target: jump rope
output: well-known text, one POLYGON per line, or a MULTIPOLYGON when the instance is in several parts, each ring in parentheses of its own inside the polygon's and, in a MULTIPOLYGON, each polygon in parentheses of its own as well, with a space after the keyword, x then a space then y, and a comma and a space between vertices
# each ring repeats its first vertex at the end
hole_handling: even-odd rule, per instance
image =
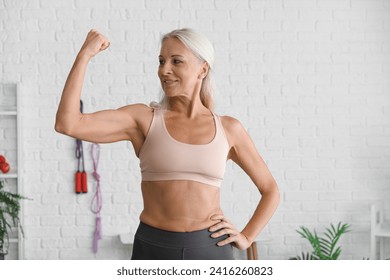
MULTIPOLYGON (((100 148, 99 144, 92 143, 91 148, 91 155, 93 163, 93 170, 92 174, 96 182, 96 190, 91 202, 90 209, 95 215, 95 229, 93 237, 93 252, 96 254, 98 251, 98 242, 102 237, 102 229, 101 218, 100 214, 102 207, 102 199, 100 183, 100 175, 98 172, 98 167, 100 155, 100 148)), ((85 164, 83 147, 83 143, 80 139, 76 139, 76 146, 75 155, 78 161, 77 166, 77 171, 75 175, 75 190, 77 194, 84 193, 88 193, 87 178, 87 174, 85 170, 85 164)), ((83 113, 83 103, 80 99, 80 112, 83 113)))
POLYGON ((93 166, 94 170, 92 174, 96 181, 96 191, 93 198, 91 202, 91 211, 95 214, 96 218, 94 235, 93 242, 93 252, 97 254, 98 248, 98 242, 102 237, 102 231, 101 218, 100 214, 102 207, 102 200, 100 184, 100 176, 97 171, 99 162, 100 154, 100 146, 94 142, 91 147, 91 155, 93 162, 93 166))
MULTIPOLYGON (((81 140, 77 139, 76 140, 76 148, 75 155, 78 161, 77 171, 75 175, 75 190, 78 194, 82 192, 86 194, 88 190, 87 181, 87 174, 85 171, 85 165, 83 148, 83 144, 81 140), (80 165, 82 165, 82 171, 80 171, 80 165)), ((80 112, 83 113, 83 103, 80 99, 80 112)))

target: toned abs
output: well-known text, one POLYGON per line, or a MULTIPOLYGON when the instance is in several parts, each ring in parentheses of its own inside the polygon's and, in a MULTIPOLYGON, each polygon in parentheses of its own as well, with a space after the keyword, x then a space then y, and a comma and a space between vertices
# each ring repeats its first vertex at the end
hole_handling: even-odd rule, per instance
POLYGON ((144 204, 144 209, 140 216, 141 221, 151 226, 165 230, 179 232, 187 232, 205 229, 216 223, 209 218, 215 214, 222 214, 220 207, 220 189, 216 187, 210 186, 193 181, 178 180, 176 181, 143 181, 141 185, 142 189, 144 204))

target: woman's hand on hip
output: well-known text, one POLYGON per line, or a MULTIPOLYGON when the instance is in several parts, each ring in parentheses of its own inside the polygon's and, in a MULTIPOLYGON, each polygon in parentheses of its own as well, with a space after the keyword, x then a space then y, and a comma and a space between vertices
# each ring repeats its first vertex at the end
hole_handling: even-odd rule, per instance
POLYGON ((236 229, 236 227, 228 220, 227 220, 225 216, 220 214, 211 216, 211 220, 218 222, 210 227, 208 231, 212 232, 211 237, 215 238, 219 237, 223 235, 229 235, 229 237, 217 243, 218 246, 223 246, 232 243, 233 246, 239 249, 244 250, 248 248, 252 243, 246 236, 236 229))
POLYGON ((100 33, 96 30, 92 29, 88 34, 83 45, 82 46, 79 53, 81 55, 85 55, 89 58, 91 58, 100 52, 108 48, 110 44, 110 43, 107 38, 100 33))

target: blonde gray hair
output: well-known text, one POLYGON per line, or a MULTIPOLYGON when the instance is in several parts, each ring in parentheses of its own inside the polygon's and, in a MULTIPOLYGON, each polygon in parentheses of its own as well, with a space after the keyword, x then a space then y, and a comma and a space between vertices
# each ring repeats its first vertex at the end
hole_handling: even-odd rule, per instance
MULTIPOLYGON (((207 62, 209 67, 208 72, 205 78, 203 79, 202 84, 200 91, 200 98, 203 105, 209 109, 213 111, 214 104, 213 100, 214 88, 213 72, 215 65, 215 54, 213 46, 209 40, 204 36, 189 28, 183 28, 174 30, 162 36, 161 43, 163 43, 166 39, 171 38, 175 38, 181 41, 188 49, 192 51, 195 56, 202 62, 207 62)), ((153 102, 149 106, 168 109, 168 105, 169 97, 163 95, 163 96, 159 103, 153 102)))

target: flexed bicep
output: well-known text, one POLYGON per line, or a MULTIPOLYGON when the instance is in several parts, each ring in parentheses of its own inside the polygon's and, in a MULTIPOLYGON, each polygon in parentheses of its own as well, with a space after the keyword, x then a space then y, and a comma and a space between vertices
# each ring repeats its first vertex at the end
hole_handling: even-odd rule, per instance
POLYGON ((82 114, 79 120, 72 125, 67 131, 58 131, 61 133, 82 140, 97 143, 111 143, 126 140, 133 141, 136 136, 142 133, 140 125, 140 119, 147 119, 149 115, 151 116, 151 110, 148 106, 141 104, 132 104, 134 105, 129 105, 113 110, 105 110, 92 113, 82 114))
POLYGON ((55 130, 60 133, 82 140, 98 143, 106 143, 115 142, 123 140, 132 140, 134 135, 139 135, 137 118, 147 112, 146 105, 137 104, 125 106, 115 110, 105 110, 87 114, 80 112, 80 100, 82 88, 87 66, 92 57, 109 46, 109 42, 107 38, 95 30, 91 30, 88 34, 86 39, 78 54, 71 70, 65 83, 61 99, 56 116, 55 130))

